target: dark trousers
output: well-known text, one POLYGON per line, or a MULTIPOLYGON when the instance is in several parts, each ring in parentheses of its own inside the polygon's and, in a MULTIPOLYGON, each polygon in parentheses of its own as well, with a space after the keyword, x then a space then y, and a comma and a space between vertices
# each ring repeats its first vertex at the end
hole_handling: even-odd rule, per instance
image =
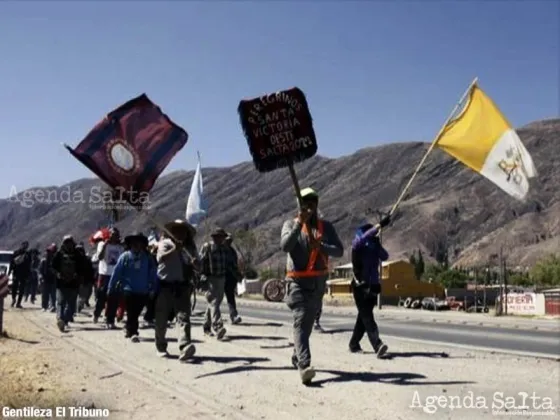
POLYGON ((377 287, 371 287, 367 285, 358 286, 355 282, 352 285, 352 292, 358 313, 352 336, 349 345, 350 349, 360 349, 360 342, 366 333, 370 342, 374 350, 377 349, 380 343, 379 330, 374 318, 373 310, 377 303, 377 295, 379 291, 377 287))
POLYGON ((177 320, 176 327, 179 331, 179 338, 178 342, 180 352, 192 342, 191 337, 191 323, 190 319, 191 313, 191 296, 193 289, 191 285, 187 283, 174 283, 166 284, 162 282, 160 285, 160 290, 157 297, 155 307, 155 342, 157 350, 162 352, 167 350, 167 341, 166 337, 168 320, 171 313, 175 312, 177 320))
POLYGON ((105 294, 106 307, 105 312, 105 321, 107 325, 115 324, 116 317, 120 302, 123 297, 122 293, 118 292, 115 292, 110 295, 105 294))
POLYGON ((226 276, 225 287, 225 294, 229 310, 231 321, 238 316, 236 305, 236 293, 237 281, 234 277, 226 276))
POLYGON ((299 281, 289 281, 287 285, 286 302, 287 306, 291 310, 293 317, 294 351, 292 359, 294 363, 301 369, 309 367, 311 363, 310 338, 317 313, 320 307, 324 293, 326 278, 306 278, 299 281))
POLYGON ((56 286, 54 281, 46 282, 48 281, 43 281, 41 293, 41 305, 44 310, 48 310, 51 309, 56 308, 56 286))
POLYGON ((146 304, 148 300, 148 296, 144 294, 130 293, 125 292, 124 296, 126 311, 126 321, 125 325, 126 337, 128 338, 139 335, 139 318, 142 310, 146 304))
POLYGON ((92 284, 90 283, 86 283, 88 284, 84 284, 80 285, 78 301, 78 311, 81 311, 86 304, 92 291, 92 284))
POLYGON ((154 322, 155 316, 155 308, 157 296, 152 298, 147 298, 146 303, 146 311, 144 315, 144 321, 149 322, 154 322))
POLYGON ((35 302, 37 292, 38 284, 38 277, 36 273, 32 272, 26 283, 24 296, 26 301, 30 298, 31 298, 31 302, 35 302))
POLYGON ((29 281, 27 277, 23 276, 17 276, 13 275, 13 280, 11 294, 12 292, 12 305, 16 304, 21 305, 25 291, 27 282, 29 281))
POLYGON ((78 287, 60 287, 56 289, 57 311, 57 318, 67 323, 72 321, 76 308, 78 293, 78 287))
MULTIPOLYGON (((94 312, 94 317, 99 318, 105 307, 107 303, 107 291, 108 285, 110 278, 110 276, 103 275, 99 275, 97 283, 96 292, 96 300, 94 312)), ((116 313, 116 307, 115 309, 115 315, 116 313)), ((114 316, 113 321, 114 323, 114 316)))

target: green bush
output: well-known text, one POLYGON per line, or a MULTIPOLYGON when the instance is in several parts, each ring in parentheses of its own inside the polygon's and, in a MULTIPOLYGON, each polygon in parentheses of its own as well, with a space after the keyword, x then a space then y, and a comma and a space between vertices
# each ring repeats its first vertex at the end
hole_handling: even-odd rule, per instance
POLYGON ((560 256, 556 255, 551 255, 539 261, 532 269, 530 274, 533 284, 544 286, 560 286, 560 256))
POLYGON ((425 280, 430 280, 441 285, 445 288, 461 288, 465 287, 469 279, 468 275, 464 270, 456 269, 449 269, 440 264, 430 264, 426 266, 423 278, 425 280))

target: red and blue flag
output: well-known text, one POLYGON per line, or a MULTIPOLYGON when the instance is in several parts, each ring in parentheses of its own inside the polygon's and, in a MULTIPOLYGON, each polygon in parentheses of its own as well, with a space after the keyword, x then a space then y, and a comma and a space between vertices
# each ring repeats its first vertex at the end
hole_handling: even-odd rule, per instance
POLYGON ((74 157, 87 167, 114 190, 120 192, 120 197, 136 207, 142 208, 141 194, 146 194, 151 190, 159 176, 177 152, 183 148, 188 140, 187 132, 172 121, 143 93, 112 111, 92 129, 76 148, 65 146, 74 157))

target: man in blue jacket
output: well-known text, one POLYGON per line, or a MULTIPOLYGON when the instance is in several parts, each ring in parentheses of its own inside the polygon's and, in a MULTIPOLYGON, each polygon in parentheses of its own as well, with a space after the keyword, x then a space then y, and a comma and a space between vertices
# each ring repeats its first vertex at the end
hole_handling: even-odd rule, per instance
POLYGON ((379 359, 387 352, 388 348, 380 339, 378 327, 374 319, 373 310, 377 302, 377 296, 381 293, 380 274, 379 269, 381 261, 385 261, 390 257, 381 244, 378 236, 380 229, 390 224, 390 217, 386 216, 376 226, 366 223, 359 227, 352 243, 352 258, 353 272, 352 291, 358 313, 352 336, 349 345, 349 350, 353 353, 362 352, 360 342, 366 332, 371 344, 379 359))
POLYGON ((108 289, 108 295, 122 294, 124 298, 127 314, 125 328, 126 333, 125 337, 136 343, 139 342, 139 317, 141 312, 149 298, 154 295, 157 288, 157 267, 147 250, 148 240, 142 233, 138 233, 125 237, 125 243, 129 249, 122 254, 117 261, 109 282, 108 289))

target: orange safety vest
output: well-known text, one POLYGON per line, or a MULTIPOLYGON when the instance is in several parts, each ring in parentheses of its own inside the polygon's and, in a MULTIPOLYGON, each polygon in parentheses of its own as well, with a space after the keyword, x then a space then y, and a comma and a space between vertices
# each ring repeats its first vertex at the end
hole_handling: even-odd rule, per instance
MULTIPOLYGON (((317 277, 318 276, 328 275, 329 272, 328 267, 328 256, 320 252, 319 248, 314 248, 311 252, 309 258, 307 266, 304 271, 287 271, 287 277, 294 279, 299 278, 317 277), (314 270, 315 264, 318 257, 322 258, 327 269, 321 270, 314 270)), ((316 240, 320 240, 323 234, 323 224, 322 220, 318 220, 317 229, 317 235, 316 240)), ((304 223, 302 231, 309 236, 314 233, 307 231, 307 225, 304 223)))

